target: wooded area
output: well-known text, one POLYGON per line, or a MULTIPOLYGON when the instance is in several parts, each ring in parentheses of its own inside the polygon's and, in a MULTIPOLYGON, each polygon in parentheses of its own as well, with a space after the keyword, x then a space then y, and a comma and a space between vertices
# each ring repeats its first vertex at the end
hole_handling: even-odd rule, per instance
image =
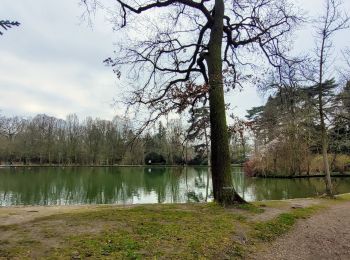
MULTIPOLYGON (((292 176, 304 174, 307 175, 324 172, 324 166, 322 160, 322 142, 320 133, 321 129, 319 121, 319 116, 317 106, 317 87, 313 86, 296 88, 292 86, 285 86, 280 88, 272 95, 268 99, 265 105, 251 109, 247 118, 253 122, 254 144, 254 152, 250 160, 246 165, 246 169, 250 174, 257 175, 287 175, 292 176)), ((349 118, 350 112, 350 81, 343 87, 336 85, 334 80, 330 80, 324 83, 323 90, 323 95, 327 100, 325 109, 327 119, 329 119, 329 123, 327 123, 327 145, 328 159, 331 171, 343 173, 350 170, 350 122, 349 118), (337 94, 336 89, 341 89, 337 94)))
MULTIPOLYGON (((205 140, 200 132, 209 131, 200 124, 200 115, 194 117, 187 123, 177 119, 167 120, 164 124, 160 122, 141 136, 137 135, 135 128, 128 119, 116 117, 111 121, 98 119, 88 118, 81 120, 73 113, 64 120, 43 114, 32 118, 8 117, 0 116, 0 160, 3 164, 76 165, 113 165, 117 164, 128 165, 160 164, 175 165, 181 165, 185 164, 200 165, 208 163, 207 150, 209 137, 205 140)), ((231 138, 232 153, 231 157, 233 163, 244 163, 247 147, 243 147, 239 135, 232 133, 231 138)))

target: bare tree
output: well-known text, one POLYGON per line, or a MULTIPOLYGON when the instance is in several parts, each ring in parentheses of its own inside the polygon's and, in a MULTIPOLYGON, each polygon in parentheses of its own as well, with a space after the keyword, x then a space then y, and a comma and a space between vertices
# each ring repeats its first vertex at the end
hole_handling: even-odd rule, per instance
POLYGON ((342 81, 344 81, 344 84, 348 84, 346 83, 350 82, 350 47, 349 47, 342 51, 344 61, 345 63, 345 67, 344 67, 339 71, 341 76, 342 81))
POLYGON ((209 108, 206 104, 206 100, 200 107, 191 107, 191 116, 188 122, 190 124, 188 130, 187 128, 186 140, 195 141, 196 139, 200 143, 197 145, 197 149, 204 148, 205 153, 207 160, 208 166, 211 166, 210 155, 210 145, 209 141, 210 137, 209 127, 210 129, 209 114, 209 108))
MULTIPOLYGON (((15 26, 19 26, 20 24, 19 22, 15 21, 4 20, 0 20, 0 29, 6 30, 7 30, 15 26)), ((3 35, 3 32, 0 30, 0 35, 3 35)))
POLYGON ((11 118, 4 118, 0 119, 2 122, 1 124, 0 122, 0 134, 4 136, 10 141, 12 141, 15 135, 16 135, 21 131, 22 127, 22 119, 18 117, 15 117, 11 118))
POLYGON ((322 150, 326 184, 326 192, 329 196, 333 196, 332 185, 330 173, 330 169, 328 159, 328 140, 326 122, 325 124, 326 116, 325 109, 328 102, 326 99, 327 85, 325 82, 327 73, 327 68, 328 70, 331 57, 331 53, 333 46, 332 38, 333 38, 335 34, 342 30, 349 28, 350 17, 346 13, 342 11, 342 0, 325 0, 325 13, 318 18, 315 22, 316 36, 317 41, 316 54, 318 64, 314 76, 314 82, 317 87, 318 101, 318 109, 320 122, 322 150))
POLYGON ((5 118, 0 119, 0 130, 0 135, 1 135, 5 137, 7 141, 7 145, 5 145, 6 148, 7 158, 11 164, 14 156, 14 141, 16 136, 22 131, 23 127, 23 121, 20 117, 7 118, 3 117, 5 118))
POLYGON ((82 0, 87 7, 88 13, 98 7, 106 9, 111 13, 116 14, 115 21, 116 29, 130 28, 127 30, 119 30, 121 40, 114 57, 106 59, 106 63, 112 66, 118 77, 124 74, 136 85, 125 100, 128 106, 136 106, 137 112, 142 107, 146 107, 150 113, 141 128, 145 127, 172 111, 182 111, 200 102, 205 95, 209 95, 211 135, 211 154, 214 197, 217 202, 225 205, 243 201, 234 190, 232 181, 224 96, 224 89, 230 90, 241 84, 251 76, 251 70, 259 60, 251 54, 261 55, 266 58, 265 62, 277 67, 287 48, 287 37, 299 20, 293 6, 286 0, 217 0, 213 1, 205 0, 200 1, 188 0, 143 0, 139 1, 117 0, 116 11, 105 6, 102 1, 82 0))
POLYGON ((66 119, 66 125, 65 123, 66 128, 67 138, 67 143, 69 150, 68 155, 70 162, 68 163, 73 164, 71 163, 76 164, 77 162, 79 146, 79 141, 81 134, 81 127, 79 123, 79 120, 76 114, 69 114, 66 119))

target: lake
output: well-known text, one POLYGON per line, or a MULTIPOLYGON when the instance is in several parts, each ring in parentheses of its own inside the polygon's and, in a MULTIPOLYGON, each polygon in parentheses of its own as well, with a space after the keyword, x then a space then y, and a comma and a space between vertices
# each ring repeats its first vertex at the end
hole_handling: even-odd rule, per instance
MULTIPOLYGON (((30 168, 0 168, 0 206, 25 205, 67 205, 90 204, 127 204, 204 202, 213 200, 211 178, 206 167, 152 167, 34 167, 30 168)), ((325 186, 322 178, 300 179, 266 179, 245 177, 240 167, 233 167, 234 185, 239 194, 249 201, 310 197, 324 192, 325 186)), ((336 193, 345 193, 350 192, 350 178, 333 178, 336 193)))

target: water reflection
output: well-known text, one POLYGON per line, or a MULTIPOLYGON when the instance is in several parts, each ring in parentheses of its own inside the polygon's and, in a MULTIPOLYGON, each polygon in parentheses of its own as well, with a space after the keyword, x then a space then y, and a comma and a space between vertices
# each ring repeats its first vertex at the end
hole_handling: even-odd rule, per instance
MULTIPOLYGON (((211 178, 207 168, 178 168, 156 167, 152 168, 144 167, 93 168, 85 167, 83 168, 34 168, 0 169, 0 206, 19 205, 57 205, 80 204, 125 204, 203 202, 213 200, 211 178)), ((247 201, 271 199, 282 199, 313 196, 324 191, 324 183, 322 179, 297 179, 293 180, 283 179, 262 179, 246 178, 240 168, 233 168, 234 187, 247 201)), ((341 193, 350 192, 350 179, 335 179, 334 181, 337 192, 341 193)))

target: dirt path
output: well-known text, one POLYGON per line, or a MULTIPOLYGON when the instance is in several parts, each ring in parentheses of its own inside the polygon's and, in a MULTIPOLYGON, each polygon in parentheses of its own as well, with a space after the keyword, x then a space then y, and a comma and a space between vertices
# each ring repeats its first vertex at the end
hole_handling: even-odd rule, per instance
POLYGON ((331 207, 327 210, 308 219, 299 221, 291 232, 273 242, 262 251, 253 256, 251 259, 271 259, 275 260, 280 259, 296 259, 312 259, 316 260, 325 259, 339 259, 350 260, 350 202, 345 202, 347 203, 338 204, 331 207))

